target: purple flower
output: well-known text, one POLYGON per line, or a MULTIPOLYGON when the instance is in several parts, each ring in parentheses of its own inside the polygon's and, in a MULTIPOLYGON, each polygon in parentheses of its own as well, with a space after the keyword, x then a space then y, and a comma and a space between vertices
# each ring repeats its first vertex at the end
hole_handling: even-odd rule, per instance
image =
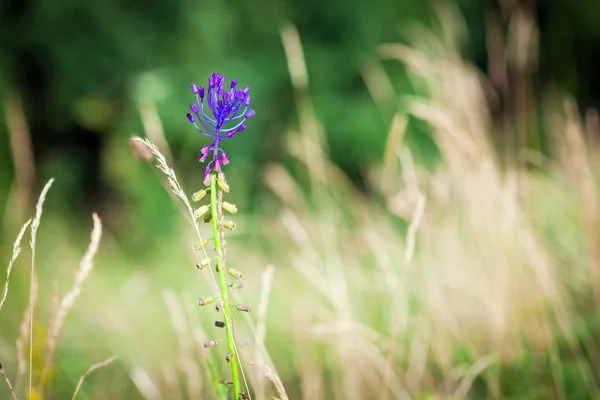
POLYGON ((189 86, 196 96, 197 104, 191 104, 190 108, 193 114, 188 113, 187 117, 199 133, 212 139, 212 143, 202 148, 199 158, 199 162, 204 162, 212 150, 212 158, 205 171, 205 180, 211 169, 211 165, 215 171, 219 171, 221 166, 229 162, 227 155, 219 146, 219 142, 233 137, 246 128, 245 121, 255 115, 255 110, 248 110, 250 103, 249 86, 239 89, 235 89, 239 81, 232 79, 228 90, 224 89, 225 76, 214 72, 208 80, 208 92, 206 98, 206 109, 204 105, 205 90, 204 86, 197 87, 194 83, 189 86))

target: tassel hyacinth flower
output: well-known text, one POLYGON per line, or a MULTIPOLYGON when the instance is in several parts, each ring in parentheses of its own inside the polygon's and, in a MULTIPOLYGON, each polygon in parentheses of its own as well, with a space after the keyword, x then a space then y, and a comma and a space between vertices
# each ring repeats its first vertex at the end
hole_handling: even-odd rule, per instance
MULTIPOLYGON (((209 204, 201 206, 194 211, 194 217, 212 225, 214 252, 217 253, 213 257, 209 256, 197 263, 198 269, 203 269, 215 261, 215 270, 218 275, 219 300, 214 308, 224 314, 223 321, 217 321, 216 326, 225 328, 227 347, 226 361, 231 365, 231 382, 235 400, 240 400, 244 395, 241 391, 240 370, 236 342, 233 331, 233 318, 231 309, 249 313, 251 306, 237 305, 231 308, 229 292, 230 288, 242 288, 242 272, 226 267, 225 262, 224 229, 232 230, 236 227, 234 221, 224 221, 223 209, 232 215, 238 211, 234 204, 222 201, 224 193, 229 193, 230 188, 226 181, 222 166, 229 164, 229 158, 225 151, 220 147, 220 143, 235 136, 246 128, 245 122, 255 114, 254 110, 248 108, 250 104, 250 88, 236 89, 237 81, 231 80, 228 91, 224 88, 225 77, 215 72, 208 80, 208 90, 203 86, 189 85, 196 98, 196 102, 190 105, 191 113, 186 114, 188 119, 199 133, 211 139, 211 143, 201 149, 198 159, 202 164, 209 160, 205 167, 202 181, 207 188, 196 192, 192 198, 196 203, 209 196, 209 204), (230 283, 228 275, 239 281, 230 283)), ((202 306, 213 302, 213 297, 199 297, 198 304, 202 306)), ((207 240, 194 245, 196 250, 203 250, 207 240)), ((213 340, 206 343, 205 347, 213 347, 219 341, 213 340)))

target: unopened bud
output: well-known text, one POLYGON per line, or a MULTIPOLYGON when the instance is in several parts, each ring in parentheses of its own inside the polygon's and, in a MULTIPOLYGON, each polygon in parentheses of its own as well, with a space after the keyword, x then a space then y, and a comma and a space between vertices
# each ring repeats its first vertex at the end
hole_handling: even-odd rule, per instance
POLYGON ((232 282, 229 286, 230 288, 235 289, 239 289, 243 288, 244 285, 243 282, 239 281, 237 282, 232 282))
POLYGON ((219 343, 219 342, 220 341, 215 339, 204 343, 204 347, 207 348, 213 347, 219 343))
POLYGON ((196 267, 201 270, 209 265, 213 260, 213 258, 207 258, 197 263, 196 262, 196 267))
POLYGON ((249 312, 251 311, 251 307, 248 305, 243 304, 239 304, 235 306, 238 311, 249 312))
POLYGON ((208 205, 204 205, 194 211, 194 214, 197 219, 201 218, 204 214, 206 214, 209 210, 210 209, 208 205))
POLYGON ((214 298, 210 297, 202 298, 204 297, 199 297, 197 301, 199 306, 203 306, 212 303, 214 300, 214 298))
POLYGON ((225 179, 225 176, 221 171, 218 175, 217 183, 220 189, 225 192, 228 193, 229 193, 230 188, 225 179))
POLYGON ((205 216, 204 217, 203 221, 206 223, 210 223, 212 220, 212 214, 208 214, 205 216))
POLYGON ((238 271, 232 268, 227 268, 227 272, 233 277, 239 280, 240 279, 244 276, 243 275, 240 271, 238 271))
POLYGON ((225 359, 228 364, 231 360, 233 356, 233 355, 230 351, 228 354, 227 352, 225 359))
POLYGON ((236 224, 232 221, 224 221, 223 223, 223 227, 230 230, 234 230, 236 228, 236 224))
POLYGON ((238 210, 236 206, 235 205, 228 202, 223 202, 222 204, 222 208, 226 211, 232 214, 236 214, 238 210))
POLYGON ((209 241, 213 239, 205 239, 200 242, 198 242, 194 245, 194 249, 197 251, 201 251, 209 242, 209 241))
POLYGON ((194 202, 198 202, 208 194, 210 193, 210 189, 203 189, 194 193, 193 192, 192 198, 194 202))

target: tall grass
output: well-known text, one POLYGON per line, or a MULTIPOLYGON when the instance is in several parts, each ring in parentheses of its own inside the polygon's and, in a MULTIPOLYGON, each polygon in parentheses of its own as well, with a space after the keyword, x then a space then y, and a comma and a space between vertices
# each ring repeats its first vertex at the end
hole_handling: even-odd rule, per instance
MULTIPOLYGON (((538 109, 522 105, 529 113, 507 114, 499 121, 490 111, 490 89, 497 86, 460 55, 460 20, 455 14, 440 13, 439 33, 416 29, 408 45, 383 44, 361 69, 366 84, 390 126, 382 163, 365 170, 371 194, 363 193, 329 160, 325 134, 311 100, 300 35, 292 25, 283 26, 281 36, 297 101, 299 125, 286 133, 288 169, 281 164, 268 165, 263 174, 268 190, 260 200, 265 207, 255 215, 238 214, 238 226, 245 235, 230 236, 237 249, 226 254, 231 265, 244 263, 246 302, 257 305, 256 320, 236 325, 240 357, 253 398, 351 399, 468 398, 596 398, 598 394, 600 345, 598 338, 599 247, 598 242, 598 166, 594 160, 599 148, 590 138, 598 135, 598 118, 592 110, 581 119, 572 103, 554 92, 542 99, 538 109), (411 145, 413 120, 425 122, 440 154, 436 162, 424 162, 420 150, 411 145), (396 94, 385 72, 392 62, 403 64, 418 96, 396 94), (547 154, 520 137, 529 119, 536 119, 550 143, 547 154), (504 152, 517 148, 514 159, 498 150, 498 142, 504 152)), ((199 291, 217 285, 214 276, 202 284, 196 272, 185 267, 196 261, 190 244, 202 239, 191 205, 166 159, 150 141, 142 142, 158 159, 175 195, 184 201, 184 213, 195 222, 191 234, 161 238, 171 250, 115 283, 115 277, 106 275, 89 288, 91 297, 105 300, 87 303, 85 325, 103 340, 95 346, 119 355, 120 373, 91 383, 90 398, 226 398, 222 383, 225 351, 208 352, 202 344, 214 336, 214 329, 194 304, 199 291), (151 268, 170 271, 159 276, 151 268)), ((112 260, 125 266, 126 258, 115 251, 112 260)), ((242 302, 235 291, 232 299, 242 302)))

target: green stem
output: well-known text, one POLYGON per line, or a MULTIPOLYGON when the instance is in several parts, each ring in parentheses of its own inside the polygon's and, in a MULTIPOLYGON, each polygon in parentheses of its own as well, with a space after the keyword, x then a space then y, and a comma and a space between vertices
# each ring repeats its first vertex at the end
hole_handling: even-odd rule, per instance
POLYGON ((223 253, 220 232, 223 228, 220 226, 221 220, 219 211, 220 207, 218 199, 218 190, 220 190, 217 184, 217 175, 212 172, 210 183, 211 209, 214 244, 217 254, 217 269, 219 277, 219 282, 222 306, 225 317, 224 319, 226 332, 228 352, 232 355, 230 362, 234 394, 234 400, 240 400, 240 381, 235 346, 235 340, 233 332, 233 323, 232 316, 230 312, 229 295, 229 291, 226 273, 223 263, 223 253))

